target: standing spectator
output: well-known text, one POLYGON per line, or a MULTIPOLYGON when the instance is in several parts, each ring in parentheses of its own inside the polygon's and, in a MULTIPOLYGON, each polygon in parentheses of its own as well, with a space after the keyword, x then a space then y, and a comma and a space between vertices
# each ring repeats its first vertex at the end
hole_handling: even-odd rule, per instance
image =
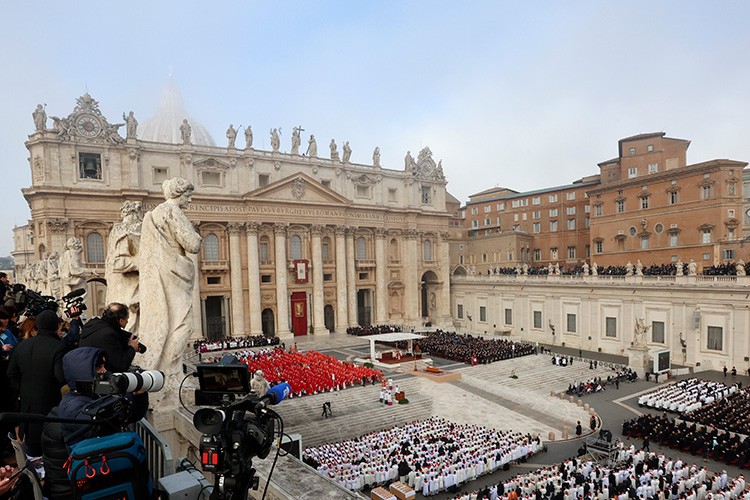
POLYGON ((731 373, 732 377, 736 377, 737 373, 737 370, 735 366, 734 365, 731 371, 731 373))
POLYGON ((594 431, 596 429, 597 421, 595 416, 593 414, 590 418, 590 427, 591 431, 594 431))
POLYGON ((648 434, 645 434, 643 440, 643 444, 642 449, 645 451, 650 452, 650 443, 648 434))
POLYGON ((727 375, 728 370, 726 364, 723 368, 723 376, 726 377, 727 375))
POLYGON ((125 329, 129 318, 129 311, 126 305, 119 303, 111 303, 106 308, 101 318, 93 318, 84 325, 79 343, 80 346, 96 347, 105 351, 107 355, 107 370, 111 372, 124 372, 129 369, 138 348, 138 339, 125 329))
MULTIPOLYGON (((65 382, 62 366, 62 357, 64 353, 64 345, 61 339, 57 315, 51 311, 44 311, 36 316, 38 335, 20 343, 11 357, 8 369, 8 377, 18 382, 20 399, 19 408, 21 412, 42 414, 46 414, 61 401, 61 389, 65 382)), ((41 445, 42 423, 26 423, 21 426, 21 432, 25 437, 26 453, 32 457, 40 457, 42 453, 41 445)))
POLYGON ((575 429, 576 435, 580 437, 582 434, 582 426, 580 421, 577 421, 576 430, 575 429))

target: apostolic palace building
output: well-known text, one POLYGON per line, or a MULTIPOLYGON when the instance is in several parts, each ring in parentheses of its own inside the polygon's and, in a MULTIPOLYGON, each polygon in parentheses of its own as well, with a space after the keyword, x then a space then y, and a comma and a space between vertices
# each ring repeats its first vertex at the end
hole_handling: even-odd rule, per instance
MULTIPOLYGON (((640 358, 646 362, 668 352, 674 363, 720 369, 724 364, 745 370, 750 359, 750 282, 743 265, 750 260, 750 217, 745 162, 721 159, 692 164, 687 161, 688 140, 671 138, 659 131, 620 139, 615 157, 598 164, 599 171, 566 185, 520 193, 500 186, 473 194, 464 206, 447 192, 442 166, 427 147, 405 158, 403 167, 381 166, 379 148, 372 152, 372 164, 352 163, 348 141, 318 140, 298 126, 282 144, 278 129, 254 132, 270 138, 271 151, 253 147, 253 129, 230 126, 218 147, 206 130, 186 113, 174 88, 167 88, 156 116, 138 125, 134 115, 123 113, 123 124, 111 124, 91 95, 80 96, 73 111, 48 118, 41 105, 34 114, 36 129, 27 140, 33 185, 23 190, 31 210, 29 225, 16 228, 14 254, 19 282, 32 278, 34 264, 75 236, 83 242, 84 264, 93 277, 103 274, 109 231, 120 218, 120 207, 124 200, 140 201, 147 211, 163 201, 161 182, 172 177, 185 177, 196 186, 187 214, 204 239, 195 261, 199 283, 194 292, 194 310, 205 337, 256 334, 284 336, 340 332, 354 325, 397 324, 407 328, 440 327, 481 334, 512 334, 537 342, 640 358), (706 275, 705 270, 722 266, 733 271, 721 276, 706 275), (678 268, 673 274, 648 273, 652 266, 678 268), (619 266, 628 273, 608 273, 619 266)), ((94 280, 89 283, 88 303, 94 312, 105 306, 105 287, 94 280)))

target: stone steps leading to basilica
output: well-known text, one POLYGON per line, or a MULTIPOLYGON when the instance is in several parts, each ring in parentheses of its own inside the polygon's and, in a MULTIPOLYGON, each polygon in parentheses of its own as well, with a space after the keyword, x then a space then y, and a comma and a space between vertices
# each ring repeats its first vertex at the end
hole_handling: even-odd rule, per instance
POLYGON ((431 397, 421 394, 422 380, 415 377, 408 377, 398 381, 399 388, 406 393, 409 404, 387 406, 378 402, 380 385, 356 386, 343 390, 303 397, 284 402, 275 409, 282 417, 284 421, 286 434, 301 433, 303 447, 317 446, 327 442, 337 442, 414 420, 422 420, 431 417, 433 407, 431 397), (323 402, 331 401, 333 417, 325 418, 321 416, 323 402))

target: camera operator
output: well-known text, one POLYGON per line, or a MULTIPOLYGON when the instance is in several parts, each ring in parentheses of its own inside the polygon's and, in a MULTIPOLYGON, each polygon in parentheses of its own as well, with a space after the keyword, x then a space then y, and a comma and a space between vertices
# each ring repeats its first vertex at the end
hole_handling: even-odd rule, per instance
MULTIPOLYGON (((72 498, 71 484, 64 466, 70 454, 72 446, 85 439, 99 435, 113 434, 113 428, 76 424, 45 423, 42 438, 42 445, 45 468, 44 495, 51 500, 72 498)), ((87 405, 102 396, 92 393, 92 382, 98 373, 106 373, 107 356, 104 350, 93 347, 81 347, 68 352, 63 358, 63 371, 70 391, 64 396, 60 404, 49 413, 50 417, 72 418, 82 420, 91 420, 91 417, 81 412, 87 405)), ((128 424, 136 422, 145 416, 148 409, 148 392, 127 394, 132 403, 129 413, 123 423, 128 424)))
POLYGON ((114 302, 107 306, 101 318, 92 318, 83 327, 79 343, 80 347, 96 347, 104 350, 107 355, 107 370, 111 372, 124 372, 128 370, 137 352, 144 352, 145 348, 139 344, 137 337, 124 330, 129 318, 129 311, 126 305, 114 302))

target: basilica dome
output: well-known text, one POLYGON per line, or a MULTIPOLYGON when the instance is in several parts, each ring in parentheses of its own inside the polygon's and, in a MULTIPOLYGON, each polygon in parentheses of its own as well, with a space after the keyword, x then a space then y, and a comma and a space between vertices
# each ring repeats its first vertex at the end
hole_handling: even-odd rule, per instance
POLYGON ((203 126, 188 115, 184 107, 180 94, 171 78, 162 95, 157 113, 138 128, 138 139, 145 141, 178 144, 182 144, 180 129, 183 120, 187 119, 192 129, 192 144, 196 145, 215 146, 214 140, 203 126))

